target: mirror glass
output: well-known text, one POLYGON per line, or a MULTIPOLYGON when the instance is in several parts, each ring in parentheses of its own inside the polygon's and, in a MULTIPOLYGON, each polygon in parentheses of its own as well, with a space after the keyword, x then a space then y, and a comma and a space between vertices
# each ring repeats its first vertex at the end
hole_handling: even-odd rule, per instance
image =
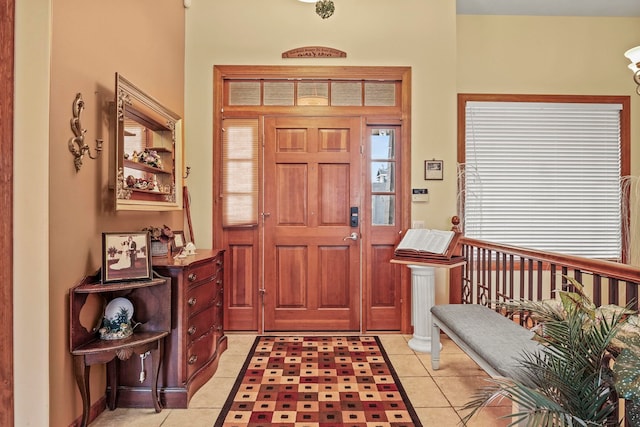
POLYGON ((116 186, 116 210, 182 210, 181 166, 182 162, 182 140, 181 117, 166 108, 152 97, 141 90, 121 75, 116 74, 116 186))

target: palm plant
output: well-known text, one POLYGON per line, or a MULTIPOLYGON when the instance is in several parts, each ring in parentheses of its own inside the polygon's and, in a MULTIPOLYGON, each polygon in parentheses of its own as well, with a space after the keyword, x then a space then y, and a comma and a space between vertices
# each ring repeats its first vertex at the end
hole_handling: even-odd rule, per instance
POLYGON ((596 307, 584 293, 581 284, 574 279, 568 278, 573 286, 573 291, 559 291, 559 300, 534 302, 523 300, 499 304, 510 312, 527 313, 535 323, 536 338, 542 344, 539 350, 533 353, 523 353, 521 361, 522 370, 518 378, 490 378, 488 385, 479 390, 463 409, 470 411, 463 420, 465 424, 483 407, 495 401, 506 399, 517 405, 517 411, 505 417, 512 419, 510 426, 519 425, 530 427, 597 426, 619 426, 617 418, 618 406, 618 396, 636 401, 640 395, 640 343, 637 318, 631 310, 613 305, 596 307))

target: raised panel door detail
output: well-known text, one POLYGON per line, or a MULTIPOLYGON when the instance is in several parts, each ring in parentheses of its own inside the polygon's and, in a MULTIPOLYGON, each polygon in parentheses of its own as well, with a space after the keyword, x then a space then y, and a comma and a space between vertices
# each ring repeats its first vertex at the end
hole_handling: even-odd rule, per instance
POLYGON ((350 134, 348 129, 318 129, 319 137, 318 152, 349 152, 349 142, 350 134))
POLYGON ((276 150, 281 153, 290 152, 307 152, 307 134, 305 129, 278 129, 276 133, 276 150))
POLYGON ((276 178, 278 207, 276 214, 277 220, 279 225, 305 225, 307 222, 307 211, 308 177, 307 165, 301 164, 282 164, 277 166, 276 178))
POLYGON ((372 248, 372 262, 371 299, 371 305, 374 307, 392 307, 396 305, 399 294, 396 288, 397 282, 395 275, 396 269, 394 265, 389 262, 394 252, 394 247, 387 245, 379 245, 372 248))
POLYGON ((276 309, 283 308, 298 308, 305 307, 307 303, 307 287, 306 272, 308 267, 307 262, 307 249, 302 246, 282 246, 277 248, 277 276, 276 280, 277 286, 277 300, 276 309))
POLYGON ((348 164, 322 164, 318 166, 318 182, 320 198, 320 208, 318 224, 322 226, 339 225, 349 225, 350 189, 350 168, 348 164))
POLYGON ((320 292, 319 304, 319 308, 348 308, 350 299, 349 288, 350 290, 350 272, 351 264, 349 259, 350 255, 348 246, 321 246, 318 251, 318 261, 320 281, 319 294, 320 292))
POLYGON ((230 308, 248 307, 253 307, 254 295, 254 284, 251 278, 253 277, 252 258, 254 254, 253 246, 249 245, 230 245, 229 258, 229 262, 236 268, 229 269, 232 275, 232 281, 237 285, 229 289, 227 287, 225 295, 228 300, 228 304, 230 308))

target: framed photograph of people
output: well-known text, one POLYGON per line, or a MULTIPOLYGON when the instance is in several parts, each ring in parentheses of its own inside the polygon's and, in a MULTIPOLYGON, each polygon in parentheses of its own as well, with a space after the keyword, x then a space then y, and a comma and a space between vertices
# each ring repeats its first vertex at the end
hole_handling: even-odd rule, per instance
POLYGON ((109 283, 122 281, 145 280, 151 279, 153 274, 151 266, 151 257, 149 253, 150 247, 150 234, 146 231, 142 232, 108 232, 102 233, 102 283, 109 283))
POLYGON ((443 160, 425 160, 425 170, 424 172, 425 180, 443 180, 443 160))

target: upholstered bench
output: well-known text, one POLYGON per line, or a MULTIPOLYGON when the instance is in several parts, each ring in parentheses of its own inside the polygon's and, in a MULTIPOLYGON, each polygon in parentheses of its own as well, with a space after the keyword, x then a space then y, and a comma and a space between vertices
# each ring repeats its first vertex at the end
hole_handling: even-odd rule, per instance
POLYGON ((450 304, 446 305, 436 305, 431 308, 433 327, 432 331, 431 350, 432 369, 439 370, 440 356, 440 329, 484 370, 492 377, 517 377, 523 352, 535 352, 540 344, 532 340, 533 332, 519 325, 510 319, 485 306, 474 304, 450 304))

